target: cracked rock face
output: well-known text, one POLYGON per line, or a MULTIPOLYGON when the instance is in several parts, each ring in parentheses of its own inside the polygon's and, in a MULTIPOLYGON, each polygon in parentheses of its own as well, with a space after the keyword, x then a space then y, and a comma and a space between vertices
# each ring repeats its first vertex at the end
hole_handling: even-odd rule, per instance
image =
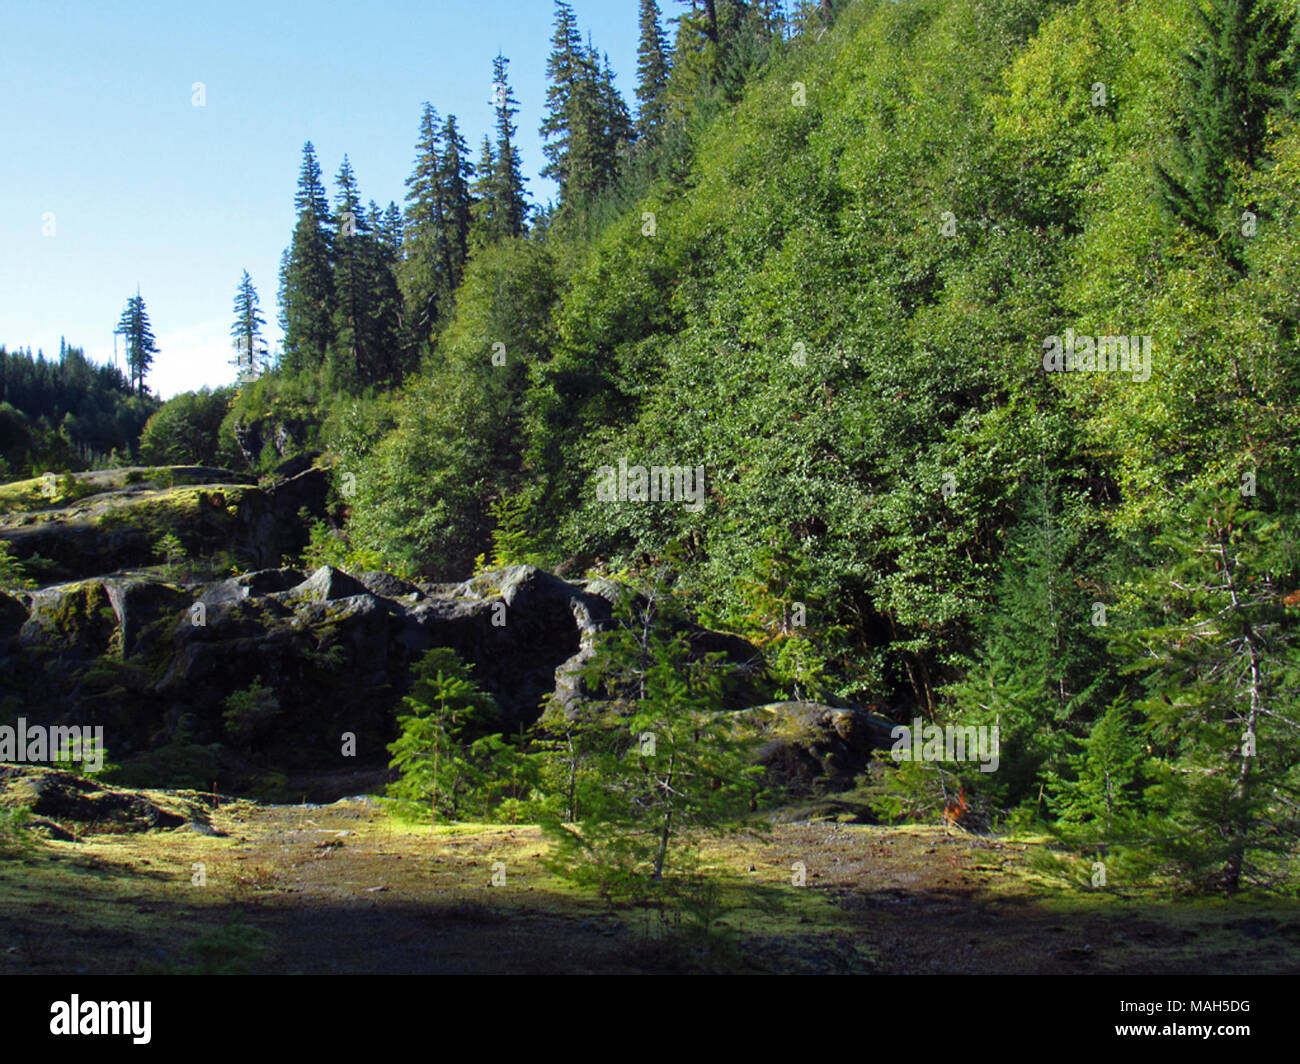
MULTIPOLYGON (((504 732, 535 722, 549 694, 571 709, 584 698, 578 673, 591 653, 596 634, 613 624, 618 588, 605 582, 571 583, 531 566, 515 566, 455 584, 416 584, 380 572, 352 576, 326 566, 309 573, 273 568, 204 584, 178 586, 140 575, 98 578, 0 597, 0 676, 10 676, 21 708, 34 723, 78 720, 89 712, 106 727, 106 743, 114 761, 156 747, 181 730, 196 744, 225 741, 223 718, 231 695, 256 684, 273 692, 278 707, 262 748, 294 767, 337 766, 340 735, 354 733, 361 753, 382 757, 416 661, 430 647, 450 647, 473 666, 474 678, 497 699, 504 732)), ((757 656, 745 641, 692 627, 688 634, 701 653, 722 649, 742 675, 757 656)))
MULTIPOLYGON (((288 568, 264 570, 208 583, 180 586, 143 576, 105 577, 0 596, 0 672, 11 717, 21 711, 34 723, 103 723, 111 759, 119 761, 165 744, 179 732, 198 745, 228 742, 224 716, 230 696, 255 684, 274 693, 276 711, 271 728, 255 742, 256 750, 291 769, 337 768, 340 735, 355 734, 359 755, 384 760, 413 668, 426 649, 448 646, 473 666, 474 678, 497 699, 501 731, 512 732, 536 722, 549 695, 571 714, 588 700, 580 677, 601 632, 615 625, 615 604, 625 589, 605 581, 570 582, 531 566, 515 566, 455 584, 412 583, 384 573, 347 574, 325 566, 310 573, 288 568)), ((682 628, 697 654, 722 651, 735 680, 729 702, 773 784, 795 795, 834 791, 850 787, 877 749, 890 746, 890 720, 862 710, 797 701, 753 706, 761 663, 753 646, 738 638, 686 624, 682 628)))

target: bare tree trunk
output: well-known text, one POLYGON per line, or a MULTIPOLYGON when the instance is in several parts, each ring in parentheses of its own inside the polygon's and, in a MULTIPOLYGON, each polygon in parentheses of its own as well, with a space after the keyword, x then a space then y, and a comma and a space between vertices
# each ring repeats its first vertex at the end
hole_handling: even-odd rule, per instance
POLYGON ((672 810, 670 806, 665 816, 661 829, 658 849, 655 860, 652 878, 656 880, 661 880, 665 861, 667 848, 671 832, 672 810))
POLYGON ((577 757, 574 747, 572 731, 566 736, 569 756, 569 772, 567 801, 569 812, 570 823, 576 823, 578 816, 576 801, 576 785, 577 757))
POLYGON ((437 816, 436 807, 438 792, 438 771, 439 745, 435 739, 434 750, 433 787, 431 799, 431 826, 436 825, 436 818, 437 816))
POLYGON ((1239 808, 1238 816, 1232 824, 1231 847, 1225 869, 1225 888, 1229 894, 1239 892, 1250 822, 1248 811, 1244 808, 1249 792, 1249 779, 1255 748, 1256 727, 1264 705, 1262 691, 1264 683, 1260 659, 1260 652, 1254 630, 1240 601, 1226 550, 1224 534, 1220 531, 1219 552, 1233 608, 1243 619, 1245 626, 1242 643, 1250 658, 1250 673, 1249 686, 1250 708, 1239 748, 1239 764, 1234 789, 1234 799, 1239 808))
MULTIPOLYGON (((673 809, 670 803, 661 826, 658 849, 655 860, 652 878, 656 880, 661 880, 671 831, 673 809)), ((675 760, 675 747, 673 753, 670 757, 667 778, 662 786, 667 800, 671 802, 671 790, 675 760)))

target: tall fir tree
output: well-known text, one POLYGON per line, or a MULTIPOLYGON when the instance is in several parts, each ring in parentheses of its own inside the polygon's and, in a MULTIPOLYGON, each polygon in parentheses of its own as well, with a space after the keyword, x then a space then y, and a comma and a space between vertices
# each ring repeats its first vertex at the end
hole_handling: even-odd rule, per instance
POLYGON ((597 85, 603 123, 604 147, 604 183, 616 179, 620 162, 636 135, 628 105, 615 82, 614 67, 610 63, 610 56, 603 55, 597 85))
POLYGON ((334 243, 335 247, 333 341, 328 350, 327 364, 331 380, 340 388, 358 387, 365 378, 370 353, 368 349, 368 319, 370 311, 365 243, 369 233, 369 227, 361 206, 359 188, 346 154, 335 179, 334 243))
POLYGON ((411 343, 423 351, 428 343, 451 284, 447 274, 447 204, 445 199, 443 161, 443 132, 436 109, 426 102, 421 117, 415 167, 407 182, 407 207, 404 237, 404 255, 399 271, 400 288, 406 308, 411 343))
POLYGON ((462 280, 469 251, 469 236, 472 220, 473 198, 470 191, 475 171, 467 145, 458 130, 455 115, 449 115, 444 126, 442 140, 443 151, 439 182, 443 190, 444 218, 447 236, 444 242, 446 261, 445 269, 449 289, 453 294, 462 280))
MULTIPOLYGON (((760 67, 785 19, 771 4, 745 0, 712 0, 702 5, 692 0, 682 0, 690 5, 690 11, 677 16, 678 28, 671 59, 671 71, 665 95, 668 113, 678 117, 690 116, 703 105, 714 106, 720 101, 734 101, 740 98, 747 80, 760 67)), ((829 19, 817 14, 809 14, 819 24, 829 24, 829 19)))
POLYGON ((331 215, 319 165, 311 141, 303 147, 303 158, 295 201, 298 219, 290 247, 282 260, 280 282, 281 323, 285 331, 283 367, 292 372, 324 366, 334 335, 334 311, 335 289, 332 258, 331 215))
MULTIPOLYGON (((1208 6, 1198 8, 1204 41, 1186 57, 1191 103, 1184 117, 1185 133, 1177 147, 1176 175, 1157 163, 1157 176, 1162 205, 1169 216, 1214 240, 1221 238, 1223 227, 1217 217, 1220 208, 1231 199, 1230 165, 1238 160, 1255 166, 1263 156, 1269 111, 1285 102, 1295 86, 1297 59, 1291 44, 1295 19, 1266 0, 1210 0, 1208 6)), ((1223 245, 1232 260, 1240 267, 1239 241, 1231 239, 1223 245)))
POLYGON ((472 223, 471 230, 471 240, 474 245, 480 246, 493 242, 499 224, 497 218, 498 198, 495 192, 497 173, 496 157, 489 137, 484 136, 481 141, 479 159, 476 169, 476 179, 472 187, 473 204, 471 210, 472 223))
POLYGON ((665 94, 666 109, 671 116, 680 117, 692 114, 698 105, 698 96, 716 77, 719 64, 719 55, 716 6, 710 3, 708 10, 701 10, 696 0, 678 0, 689 5, 689 10, 674 17, 677 27, 670 60, 671 74, 665 94))
POLYGON ((561 201, 570 182, 573 157, 573 138, 571 130, 575 120, 575 100, 582 75, 581 52, 581 39, 572 7, 566 0, 555 0, 555 24, 551 51, 546 68, 549 81, 546 111, 540 128, 547 165, 542 170, 542 176, 556 181, 560 188, 561 201))
POLYGON ((602 130, 602 185, 616 178, 619 162, 635 135, 633 124, 626 102, 617 89, 615 75, 607 54, 604 54, 597 76, 597 93, 602 130))
POLYGON ((145 394, 144 379, 153 361, 153 356, 159 352, 151 327, 143 298, 137 289, 137 294, 130 298, 118 324, 117 332, 125 337, 126 355, 130 382, 140 396, 145 394))
POLYGON ((261 328, 265 323, 260 311, 258 295, 248 272, 244 270, 238 286, 234 304, 235 318, 230 332, 237 352, 236 360, 240 381, 257 377, 259 355, 264 358, 266 349, 261 337, 261 328))
POLYGON ((564 0, 557 0, 555 30, 547 70, 550 83, 547 95, 547 111, 541 127, 548 164, 543 174, 559 183, 559 215, 567 215, 582 208, 616 177, 620 152, 633 136, 626 105, 617 91, 607 59, 603 66, 592 45, 582 46, 571 8, 564 0))
POLYGON ((282 333, 287 333, 288 329, 287 297, 286 284, 290 268, 292 247, 285 247, 282 251, 277 275, 279 283, 276 304, 276 319, 282 333))
POLYGON ((666 92, 669 73, 668 46, 660 21, 661 13, 657 0, 640 0, 639 31, 636 96, 638 108, 635 130, 638 140, 653 140, 662 128, 666 114, 666 92))
POLYGON ((382 384, 397 382, 412 365, 404 335, 404 306, 397 279, 400 245, 393 233, 400 230, 400 215, 394 203, 383 211, 372 199, 369 204, 366 218, 368 231, 363 246, 363 261, 368 298, 367 303, 368 357, 365 374, 366 383, 382 384))
POLYGON ((492 227, 488 235, 491 241, 523 235, 528 219, 528 208, 516 141, 517 127, 513 120, 518 111, 518 101, 514 96, 508 81, 508 59, 501 53, 493 61, 493 87, 496 116, 496 140, 494 150, 493 174, 490 191, 495 200, 490 213, 492 227))
POLYGON ((402 251, 403 229, 404 221, 400 207, 395 202, 390 201, 383 213, 378 229, 385 246, 390 250, 396 259, 400 258, 402 251))

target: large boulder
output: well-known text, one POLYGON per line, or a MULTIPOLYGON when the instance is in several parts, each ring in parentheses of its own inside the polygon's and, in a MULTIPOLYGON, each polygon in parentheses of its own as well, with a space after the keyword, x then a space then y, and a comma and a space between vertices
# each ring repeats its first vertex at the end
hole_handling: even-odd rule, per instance
POLYGON ((345 573, 330 566, 322 566, 316 570, 307 578, 285 592, 287 598, 319 603, 368 594, 368 590, 364 584, 345 573))
POLYGON ((201 814, 198 804, 172 796, 151 796, 103 785, 66 771, 37 766, 0 765, 0 807, 28 808, 33 814, 58 821, 75 822, 102 829, 137 831, 179 827, 201 814))
POLYGON ((106 581, 97 579, 54 586, 25 594, 28 604, 28 617, 21 629, 20 640, 25 647, 41 645, 96 654, 105 654, 118 630, 119 618, 113 606, 106 581))
POLYGON ((119 644, 122 654, 126 656, 146 651, 156 644, 177 617, 186 614, 192 602, 191 596, 179 588, 155 581, 136 578, 105 580, 104 585, 114 611, 120 636, 119 644))
POLYGON ((849 789, 865 770, 874 751, 891 747, 893 722, 873 712, 808 702, 786 701, 753 708, 734 714, 744 733, 756 741, 756 762, 766 767, 766 783, 791 795, 801 796, 849 789))
POLYGON ((274 481, 257 492, 239 511, 239 522, 233 538, 232 549, 259 567, 276 566, 285 556, 296 556, 308 543, 308 531, 298 516, 304 510, 313 517, 323 517, 326 512, 330 481, 328 469, 312 467, 287 479, 274 481))
POLYGON ((200 602, 208 609, 233 606, 251 597, 258 598, 274 593, 287 591, 304 583, 304 574, 294 568, 259 570, 205 585, 196 601, 200 602))

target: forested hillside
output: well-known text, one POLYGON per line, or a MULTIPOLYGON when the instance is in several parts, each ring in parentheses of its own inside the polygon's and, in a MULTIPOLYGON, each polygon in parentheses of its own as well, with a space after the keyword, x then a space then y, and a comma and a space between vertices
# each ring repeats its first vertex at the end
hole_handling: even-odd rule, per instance
MULTIPOLYGON (((236 390, 178 397, 144 431, 145 460, 269 472, 299 453, 324 451, 333 487, 307 560, 397 575, 365 586, 383 596, 526 563, 578 578, 613 578, 693 602, 701 625, 741 636, 763 655, 768 697, 871 712, 899 726, 954 726, 993 739, 992 761, 881 754, 851 785, 880 820, 926 818, 1047 831, 1132 882, 1150 874, 1193 890, 1296 889, 1300 813, 1300 147, 1297 12, 1293 0, 829 0, 801 5, 721 0, 674 5, 675 34, 665 35, 655 0, 640 0, 641 58, 631 103, 564 0, 557 0, 544 134, 555 202, 534 205, 518 157, 517 105, 504 55, 490 61, 497 124, 475 147, 443 100, 411 116, 415 159, 403 206, 369 202, 347 156, 328 190, 313 144, 305 144, 278 292, 285 343, 280 365, 236 390)), ((427 660, 414 688, 428 706, 470 683, 454 661, 427 660)), ((509 758, 491 762, 478 793, 519 801, 509 758)), ((226 716, 272 719, 270 689, 255 681, 226 716)), ((644 696, 643 710, 713 697, 692 685, 644 696)), ((723 780, 735 765, 720 754, 698 772, 723 780)), ((21 452, 9 469, 38 475, 36 453, 21 452)), ((267 595, 300 595, 288 576, 267 595)))
MULTIPOLYGON (((347 483, 349 541, 405 575, 463 577, 505 516, 522 559, 644 571, 666 562, 722 623, 764 646, 788 695, 906 707, 906 716, 1001 727, 1002 769, 963 782, 993 808, 1164 839, 1194 866, 1236 882, 1245 844, 1255 876, 1268 880, 1295 839, 1297 506, 1296 167, 1294 12, 1259 4, 1051 3, 1029 0, 859 1, 811 9, 788 41, 761 6, 721 2, 684 16, 664 84, 655 87, 653 34, 643 46, 642 137, 610 160, 578 135, 627 122, 621 112, 562 100, 576 38, 560 3, 555 48, 560 203, 527 233, 440 225, 439 182, 426 186, 438 125, 426 112, 404 234, 405 304, 421 362, 394 398, 356 399, 329 439, 347 483), (601 469, 633 466, 703 469, 704 505, 607 500, 601 469), (449 267, 418 266, 449 232, 449 267)), ((486 145, 476 214, 497 216, 512 184, 486 145)), ((603 84, 593 53, 583 82, 596 102, 603 84)), ((338 338, 304 361, 329 369, 338 338)), ((509 146, 510 106, 503 106, 498 149, 509 146)), ((306 301, 287 290, 290 319, 306 301)), ((338 208, 355 206, 344 180, 338 208)))
POLYGON ((64 346, 57 362, 45 359, 42 352, 33 358, 31 352, 7 352, 0 346, 0 481, 33 476, 46 469, 79 470, 117 458, 124 461, 130 458, 148 418, 159 405, 155 400, 135 395, 129 381, 114 367, 96 366, 86 359, 82 348, 64 346))

